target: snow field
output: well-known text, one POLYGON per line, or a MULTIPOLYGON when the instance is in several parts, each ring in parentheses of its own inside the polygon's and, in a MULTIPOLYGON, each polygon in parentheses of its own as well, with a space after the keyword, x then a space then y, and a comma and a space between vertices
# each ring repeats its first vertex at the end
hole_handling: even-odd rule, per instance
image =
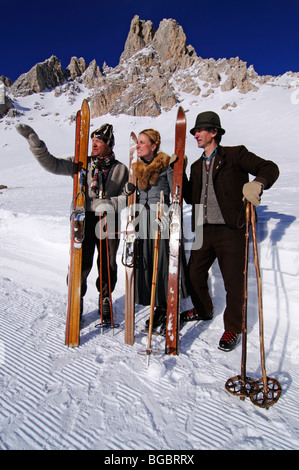
MULTIPOLYGON (((188 130, 193 125, 197 113, 204 109, 212 109, 218 112, 227 131, 223 145, 243 144, 259 155, 277 162, 281 171, 280 177, 272 189, 265 191, 258 212, 258 234, 260 265, 263 283, 263 295, 266 365, 268 376, 276 378, 282 384, 282 396, 268 411, 257 407, 248 400, 243 401, 225 391, 225 381, 241 372, 241 346, 228 354, 217 349, 219 339, 223 332, 222 316, 225 304, 225 293, 217 263, 212 269, 210 280, 216 316, 211 322, 185 324, 180 333, 180 356, 164 356, 164 338, 153 336, 152 346, 163 351, 159 356, 151 355, 148 369, 145 356, 137 353, 147 346, 147 337, 141 333, 149 313, 149 308, 136 307, 136 330, 135 345, 124 345, 125 276, 121 260, 122 245, 118 253, 119 278, 113 297, 115 320, 121 325, 117 330, 101 332, 96 326, 98 320, 94 270, 90 275, 85 304, 80 348, 70 350, 64 346, 66 311, 66 276, 69 257, 69 214, 72 183, 68 178, 51 175, 43 171, 33 159, 26 143, 13 128, 17 122, 26 122, 38 132, 55 156, 67 156, 73 153, 74 127, 67 118, 78 109, 86 92, 82 91, 74 105, 66 105, 64 96, 55 99, 51 91, 34 97, 19 98, 19 105, 29 110, 20 118, 0 120, 1 145, 0 150, 1 173, 0 183, 9 186, 0 196, 0 449, 24 449, 181 450, 290 450, 298 448, 299 407, 297 398, 299 353, 298 288, 298 206, 297 201, 299 108, 291 100, 293 91, 281 77, 276 86, 264 86, 256 93, 241 95, 234 91, 225 94, 218 92, 206 99, 185 96, 181 104, 187 110, 188 130), (60 116, 41 117, 32 104, 39 100, 52 114, 59 109, 60 116), (220 109, 225 103, 234 100, 238 106, 231 111, 220 109)), ((103 116, 92 121, 92 127, 111 121, 115 128, 117 158, 127 164, 129 135, 132 130, 137 133, 145 127, 154 127, 162 132, 162 150, 172 154, 176 109, 155 119, 121 116, 103 116)), ((249 261, 248 338, 247 373, 254 379, 261 379, 256 281, 252 253, 249 261)), ((189 134, 185 145, 190 165, 200 154, 189 134)), ((185 206, 185 218, 190 217, 190 208, 185 206)), ((188 299, 182 303, 182 309, 191 304, 188 299)))

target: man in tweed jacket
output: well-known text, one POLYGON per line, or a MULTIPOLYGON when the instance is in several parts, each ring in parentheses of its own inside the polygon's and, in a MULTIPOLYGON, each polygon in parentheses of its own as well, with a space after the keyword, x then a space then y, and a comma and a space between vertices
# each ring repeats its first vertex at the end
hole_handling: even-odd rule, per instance
POLYGON ((197 116, 195 126, 190 132, 194 136, 199 148, 204 150, 202 156, 191 165, 190 182, 185 175, 183 193, 186 202, 192 204, 192 218, 193 232, 199 230, 197 223, 198 208, 202 208, 202 247, 194 243, 189 263, 189 272, 191 284, 191 296, 194 308, 182 314, 181 321, 200 320, 211 320, 213 316, 213 305, 208 286, 208 273, 213 263, 217 258, 222 275, 226 292, 226 307, 224 313, 224 333, 219 343, 219 348, 225 351, 230 351, 239 343, 242 326, 242 309, 244 292, 243 279, 245 252, 245 216, 244 197, 255 206, 260 205, 261 195, 264 190, 269 189, 279 176, 279 170, 276 164, 271 161, 263 159, 248 151, 245 146, 223 147, 219 145, 222 137, 225 132, 221 125, 220 118, 216 113, 208 111, 201 113, 197 116), (256 178, 249 183, 249 174, 256 178))

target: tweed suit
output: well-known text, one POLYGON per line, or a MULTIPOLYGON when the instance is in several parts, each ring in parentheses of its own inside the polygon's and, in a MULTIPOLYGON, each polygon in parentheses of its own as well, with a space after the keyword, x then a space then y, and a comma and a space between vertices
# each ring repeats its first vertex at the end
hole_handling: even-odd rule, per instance
POLYGON ((218 260, 226 292, 226 306, 224 312, 224 329, 240 334, 242 330, 243 277, 245 250, 245 210, 242 191, 243 187, 249 180, 249 175, 253 175, 256 181, 262 183, 264 189, 269 189, 279 176, 279 170, 276 164, 269 160, 263 159, 248 151, 245 146, 225 147, 219 146, 211 168, 213 177, 209 179, 221 216, 218 221, 209 222, 209 209, 203 214, 203 224, 200 228, 196 219, 198 205, 203 201, 202 195, 205 190, 203 183, 203 176, 205 162, 203 156, 194 162, 191 168, 190 181, 185 174, 184 181, 183 195, 186 202, 192 205, 192 228, 195 232, 202 229, 203 236, 201 248, 194 244, 191 254, 188 267, 191 284, 191 297, 196 310, 208 315, 213 312, 213 304, 208 285, 209 270, 216 259, 218 260))

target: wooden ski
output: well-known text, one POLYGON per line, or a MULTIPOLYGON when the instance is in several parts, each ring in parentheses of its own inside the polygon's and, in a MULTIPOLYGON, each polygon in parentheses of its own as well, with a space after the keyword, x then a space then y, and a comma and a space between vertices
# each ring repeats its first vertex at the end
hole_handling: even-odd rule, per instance
MULTIPOLYGON (((125 267, 125 282, 126 286, 125 299, 125 329, 124 340, 126 344, 133 345, 134 343, 135 317, 135 261, 136 243, 135 222, 134 224, 136 205, 136 191, 128 197, 128 209, 127 222, 123 253, 122 258, 122 262, 125 267)), ((137 160, 136 152, 137 138, 133 131, 130 136, 129 176, 129 182, 133 183, 136 187, 136 178, 133 172, 132 164, 137 160)))
POLYGON ((179 335, 180 283, 181 244, 182 230, 182 190, 184 166, 185 145, 186 135, 186 116, 181 106, 177 114, 175 134, 175 155, 178 157, 174 164, 171 214, 169 244, 169 259, 168 282, 167 307, 166 335, 165 354, 179 355, 179 335))
POLYGON ((81 292, 82 249, 82 243, 84 238, 85 218, 85 201, 86 179, 88 148, 89 133, 90 115, 89 106, 86 100, 84 100, 81 109, 77 114, 75 148, 75 167, 71 221, 71 234, 70 263, 68 277, 68 299, 66 329, 65 344, 71 347, 75 347, 79 346, 80 336, 80 314, 81 292))

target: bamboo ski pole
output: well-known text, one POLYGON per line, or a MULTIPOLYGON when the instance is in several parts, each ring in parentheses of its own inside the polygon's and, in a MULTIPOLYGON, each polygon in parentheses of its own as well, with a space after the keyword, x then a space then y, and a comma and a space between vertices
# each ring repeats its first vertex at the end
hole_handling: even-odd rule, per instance
POLYGON ((241 375, 236 376, 228 379, 225 386, 228 392, 238 396, 243 400, 255 392, 256 388, 255 381, 249 377, 246 376, 247 348, 247 315, 248 293, 248 271, 249 249, 249 239, 250 231, 249 233, 250 219, 250 206, 248 201, 246 201, 245 238, 245 250, 244 271, 243 294, 242 321, 242 347, 241 370, 241 375))
POLYGON ((100 297, 99 301, 100 305, 100 316, 101 320, 100 324, 101 328, 101 332, 103 332, 103 302, 102 283, 103 274, 102 271, 102 228, 101 223, 102 219, 102 215, 100 215, 99 218, 99 249, 100 267, 100 271, 99 275, 100 279, 100 297))
POLYGON ((264 332, 263 313, 262 286, 258 252, 258 248, 256 230, 256 215, 252 204, 250 204, 251 208, 251 221, 253 245, 254 259, 257 281, 258 302, 259 314, 259 330, 260 350, 261 362, 262 378, 257 381, 258 391, 254 394, 250 396, 251 401, 257 406, 268 409, 272 405, 277 402, 281 394, 281 384, 275 379, 267 376, 265 362, 264 332))
POLYGON ((106 239, 106 248, 107 262, 108 282, 109 297, 110 307, 110 315, 111 327, 113 331, 113 336, 114 334, 114 328, 116 328, 120 325, 114 323, 113 308, 112 298, 111 281, 110 265, 109 246, 108 228, 107 217, 107 213, 105 213, 104 217, 105 221, 106 239))
POLYGON ((150 311, 147 349, 144 351, 140 351, 141 354, 146 352, 147 358, 147 367, 149 364, 149 358, 150 354, 160 352, 156 350, 152 350, 151 346, 153 326, 154 312, 155 304, 156 288, 158 271, 159 251, 160 242, 161 234, 161 230, 160 223, 162 215, 162 211, 164 200, 164 195, 162 190, 160 196, 160 200, 157 204, 157 211, 156 215, 157 225, 157 229, 155 233, 154 246, 154 255, 153 266, 152 281, 151 292, 150 311))
POLYGON ((259 262, 256 229, 256 214, 253 205, 248 201, 246 201, 246 224, 245 257, 244 282, 243 328, 243 340, 242 351, 241 376, 237 376, 232 378, 227 381, 225 387, 231 393, 237 395, 242 399, 249 397, 252 402, 257 406, 268 409, 272 405, 277 402, 281 394, 281 385, 276 379, 267 377, 265 363, 264 333, 263 316, 262 286, 259 262), (259 329, 260 351, 261 360, 262 378, 256 381, 246 377, 247 322, 248 272, 248 258, 249 236, 249 227, 251 221, 254 260, 257 282, 259 321, 259 329))

